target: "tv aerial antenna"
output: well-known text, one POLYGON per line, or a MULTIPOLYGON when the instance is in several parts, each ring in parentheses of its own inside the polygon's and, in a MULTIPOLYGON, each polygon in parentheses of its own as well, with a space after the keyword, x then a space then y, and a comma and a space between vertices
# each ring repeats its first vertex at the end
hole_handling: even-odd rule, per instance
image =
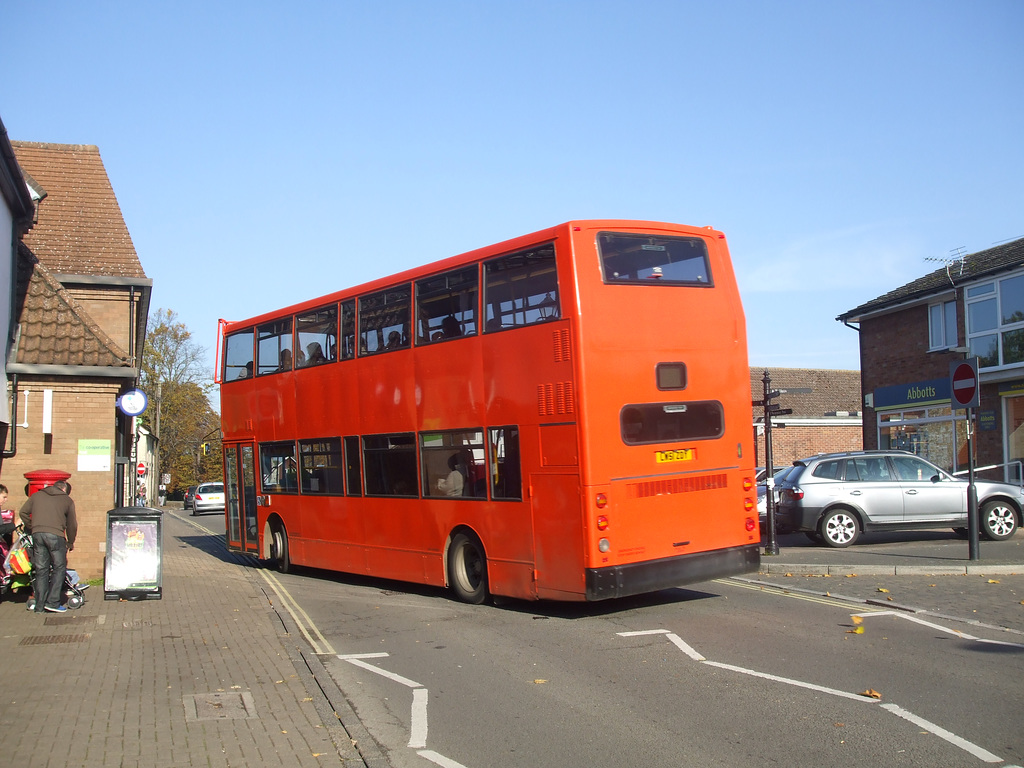
POLYGON ((956 287, 956 279, 963 277, 967 256, 962 245, 950 251, 950 256, 943 258, 927 257, 923 260, 930 262, 939 262, 944 264, 947 276, 950 282, 951 286, 956 287), (957 272, 954 279, 954 272, 957 272))

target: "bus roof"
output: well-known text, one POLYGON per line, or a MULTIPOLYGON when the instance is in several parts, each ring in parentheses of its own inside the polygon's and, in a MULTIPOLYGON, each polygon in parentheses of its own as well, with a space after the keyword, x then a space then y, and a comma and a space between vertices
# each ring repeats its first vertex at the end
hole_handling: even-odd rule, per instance
POLYGON ((561 232, 570 231, 574 228, 587 229, 662 229, 724 239, 724 235, 710 226, 700 227, 657 221, 620 219, 591 219, 587 220, 574 220, 422 265, 366 282, 359 285, 348 287, 288 306, 278 308, 238 321, 221 320, 222 332, 226 334, 276 319, 281 316, 313 309, 337 301, 376 291, 397 283, 407 282, 484 258, 500 255, 540 242, 553 239, 561 232))

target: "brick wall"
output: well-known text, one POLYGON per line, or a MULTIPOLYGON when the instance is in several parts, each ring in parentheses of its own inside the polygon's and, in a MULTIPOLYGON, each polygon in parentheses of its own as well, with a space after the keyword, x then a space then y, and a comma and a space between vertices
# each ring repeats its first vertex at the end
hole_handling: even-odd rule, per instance
POLYGON ((121 384, 119 379, 60 380, 23 376, 19 380, 18 423, 26 422, 26 400, 28 428, 17 427, 17 455, 3 461, 0 479, 10 490, 9 506, 17 510, 25 503, 27 482, 24 473, 42 468, 69 472, 79 525, 79 531, 74 552, 69 555, 69 566, 77 570, 82 578, 102 577, 106 532, 106 512, 114 506, 114 454, 116 423, 116 400, 121 384), (78 471, 78 439, 110 440, 110 471, 78 471), (42 431, 43 389, 53 390, 52 438, 48 440, 42 431))
MULTIPOLYGON (((863 449, 861 425, 854 423, 847 423, 832 425, 816 425, 804 426, 787 421, 787 427, 780 429, 773 428, 772 457, 774 465, 778 467, 790 465, 793 460, 805 458, 820 453, 827 453, 863 449)), ((764 438, 761 434, 758 438, 758 465, 764 465, 764 438)))
MULTIPOLYGON (((130 351, 130 340, 131 328, 130 317, 132 313, 129 289, 120 286, 114 287, 76 287, 72 285, 68 287, 68 291, 103 331, 124 351, 130 351)), ((139 303, 136 298, 136 308, 139 303)))

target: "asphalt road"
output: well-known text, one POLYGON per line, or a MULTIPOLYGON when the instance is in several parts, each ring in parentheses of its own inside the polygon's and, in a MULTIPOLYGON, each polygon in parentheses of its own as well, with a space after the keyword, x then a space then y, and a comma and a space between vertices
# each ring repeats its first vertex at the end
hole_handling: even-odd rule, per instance
MULTIPOLYGON (((293 574, 264 573, 301 620, 315 651, 391 764, 398 767, 609 766, 613 765, 688 766, 782 765, 791 766, 964 766, 1024 763, 1024 730, 1020 727, 1024 696, 1024 575, 791 574, 779 571, 606 603, 566 604, 503 601, 496 605, 465 606, 436 589, 301 569, 293 574)), ((792 543, 784 548, 791 563, 821 557, 878 561, 887 547, 889 558, 954 561, 966 558, 966 542, 938 533, 916 541, 891 537, 837 552, 792 543)), ((217 533, 223 529, 222 517, 193 517, 217 533)), ((1019 549, 1013 539, 1005 543, 1009 556, 1019 549)))

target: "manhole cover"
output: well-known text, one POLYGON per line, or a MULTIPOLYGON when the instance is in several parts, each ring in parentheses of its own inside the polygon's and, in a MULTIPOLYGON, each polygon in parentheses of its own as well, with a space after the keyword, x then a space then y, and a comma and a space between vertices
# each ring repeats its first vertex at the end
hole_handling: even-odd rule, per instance
POLYGON ((182 698, 185 708, 186 722, 203 720, 252 719, 257 717, 253 698, 251 692, 215 692, 217 693, 187 695, 182 698))
POLYGON ((25 637, 20 641, 19 645, 23 646, 34 645, 43 645, 84 642, 89 639, 90 635, 88 632, 83 634, 66 634, 42 636, 35 636, 25 637))

